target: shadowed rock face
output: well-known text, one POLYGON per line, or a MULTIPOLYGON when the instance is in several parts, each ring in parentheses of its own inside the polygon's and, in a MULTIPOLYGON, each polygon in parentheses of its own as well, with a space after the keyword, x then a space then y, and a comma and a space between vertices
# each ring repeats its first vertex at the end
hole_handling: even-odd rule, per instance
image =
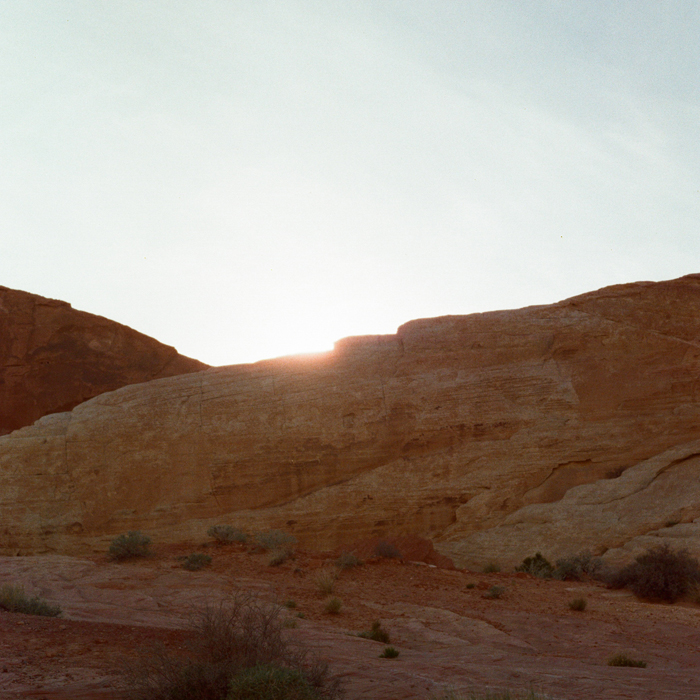
POLYGON ((700 515, 700 503, 690 494, 680 511, 663 494, 678 494, 673 478, 689 479, 699 466, 691 446, 640 469, 639 476, 617 479, 632 466, 700 437, 700 276, 691 276, 668 282, 620 285, 544 307, 411 321, 394 335, 352 338, 339 342, 332 353, 214 369, 127 387, 97 397, 66 413, 47 417, 0 440, 0 524, 3 552, 102 550, 115 534, 138 528, 166 541, 202 536, 209 525, 224 521, 255 530, 274 526, 293 532, 306 546, 335 547, 365 537, 414 533, 434 538, 437 548, 461 566, 492 560, 497 536, 501 563, 516 562, 538 549, 550 557, 567 553, 565 539, 555 537, 562 514, 587 502, 586 497, 562 499, 573 487, 602 481, 594 496, 600 501, 623 498, 610 490, 633 482, 638 490, 654 484, 655 517, 636 518, 635 500, 606 516, 605 526, 587 527, 597 517, 595 509, 576 519, 576 550, 618 548, 661 527, 667 512, 686 525, 700 515))
POLYGON ((207 365, 180 355, 175 350, 129 328, 104 318, 75 310, 67 303, 0 286, 0 436, 31 424, 44 415, 70 410, 84 401, 102 393, 127 385, 204 369, 207 365))

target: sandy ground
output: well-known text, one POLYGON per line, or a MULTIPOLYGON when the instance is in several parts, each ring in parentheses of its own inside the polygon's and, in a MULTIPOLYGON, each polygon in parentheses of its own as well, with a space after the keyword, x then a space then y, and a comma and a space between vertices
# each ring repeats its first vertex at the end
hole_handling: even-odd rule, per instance
POLYGON ((561 700, 700 699, 700 607, 691 603, 657 604, 641 602, 625 591, 610 591, 599 583, 546 581, 515 573, 484 574, 438 568, 409 560, 367 558, 365 565, 341 572, 333 593, 343 601, 339 615, 329 615, 316 580, 319 570, 332 568, 334 555, 301 552, 277 568, 268 565, 268 554, 251 554, 240 545, 208 546, 203 543, 156 548, 150 558, 124 563, 111 562, 104 556, 82 559, 63 557, 0 557, 0 583, 23 584, 27 592, 59 604, 64 612, 61 618, 44 618, 0 611, 0 697, 60 700, 94 700, 120 697, 118 663, 158 641, 173 649, 184 646, 191 611, 207 601, 216 601, 236 591, 249 591, 267 600, 293 601, 297 606, 282 613, 298 625, 284 632, 293 640, 313 648, 328 661, 334 674, 342 677, 347 699, 387 700, 429 697, 447 687, 458 689, 535 689, 561 700), (378 657, 385 645, 355 636, 370 627, 373 620, 380 620, 400 654, 395 660, 378 657), (196 550, 212 555, 212 565, 198 572, 184 571, 178 558, 196 550), (606 660, 618 651, 648 662, 645 669, 608 667, 606 660), (570 611, 568 603, 579 596, 588 600, 585 612, 570 611), (505 589, 499 598, 487 597, 492 585, 505 589))

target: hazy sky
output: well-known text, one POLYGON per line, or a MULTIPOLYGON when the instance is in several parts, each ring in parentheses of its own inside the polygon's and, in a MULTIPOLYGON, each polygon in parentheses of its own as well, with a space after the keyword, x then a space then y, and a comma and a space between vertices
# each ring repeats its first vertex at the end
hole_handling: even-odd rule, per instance
POLYGON ((210 364, 228 364, 329 347, 346 335, 390 333, 408 319, 544 304, 614 283, 667 279, 700 271, 700 8, 698 0, 173 0, 1 0, 0 5, 0 284, 68 301, 76 308, 117 320, 210 364))

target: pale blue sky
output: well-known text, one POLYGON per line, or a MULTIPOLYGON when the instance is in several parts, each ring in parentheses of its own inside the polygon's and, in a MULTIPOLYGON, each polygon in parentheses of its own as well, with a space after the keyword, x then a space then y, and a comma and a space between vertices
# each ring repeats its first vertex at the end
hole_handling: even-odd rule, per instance
POLYGON ((331 347, 334 340, 352 334, 391 333, 408 319, 543 304, 614 283, 672 278, 700 270, 700 7, 699 1, 428 0, 122 0, 118 2, 5 0, 0 3, 0 284, 68 301, 75 307, 125 323, 207 363, 227 364, 331 347))

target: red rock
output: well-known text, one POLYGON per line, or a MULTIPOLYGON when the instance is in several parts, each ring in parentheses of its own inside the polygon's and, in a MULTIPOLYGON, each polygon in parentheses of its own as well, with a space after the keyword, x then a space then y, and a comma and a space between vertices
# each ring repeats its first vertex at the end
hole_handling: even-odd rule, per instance
POLYGON ((207 365, 178 354, 176 350, 123 325, 99 316, 75 310, 68 303, 0 286, 0 436, 31 424, 44 415, 71 410, 77 405, 102 393, 128 385, 205 369, 207 365))

